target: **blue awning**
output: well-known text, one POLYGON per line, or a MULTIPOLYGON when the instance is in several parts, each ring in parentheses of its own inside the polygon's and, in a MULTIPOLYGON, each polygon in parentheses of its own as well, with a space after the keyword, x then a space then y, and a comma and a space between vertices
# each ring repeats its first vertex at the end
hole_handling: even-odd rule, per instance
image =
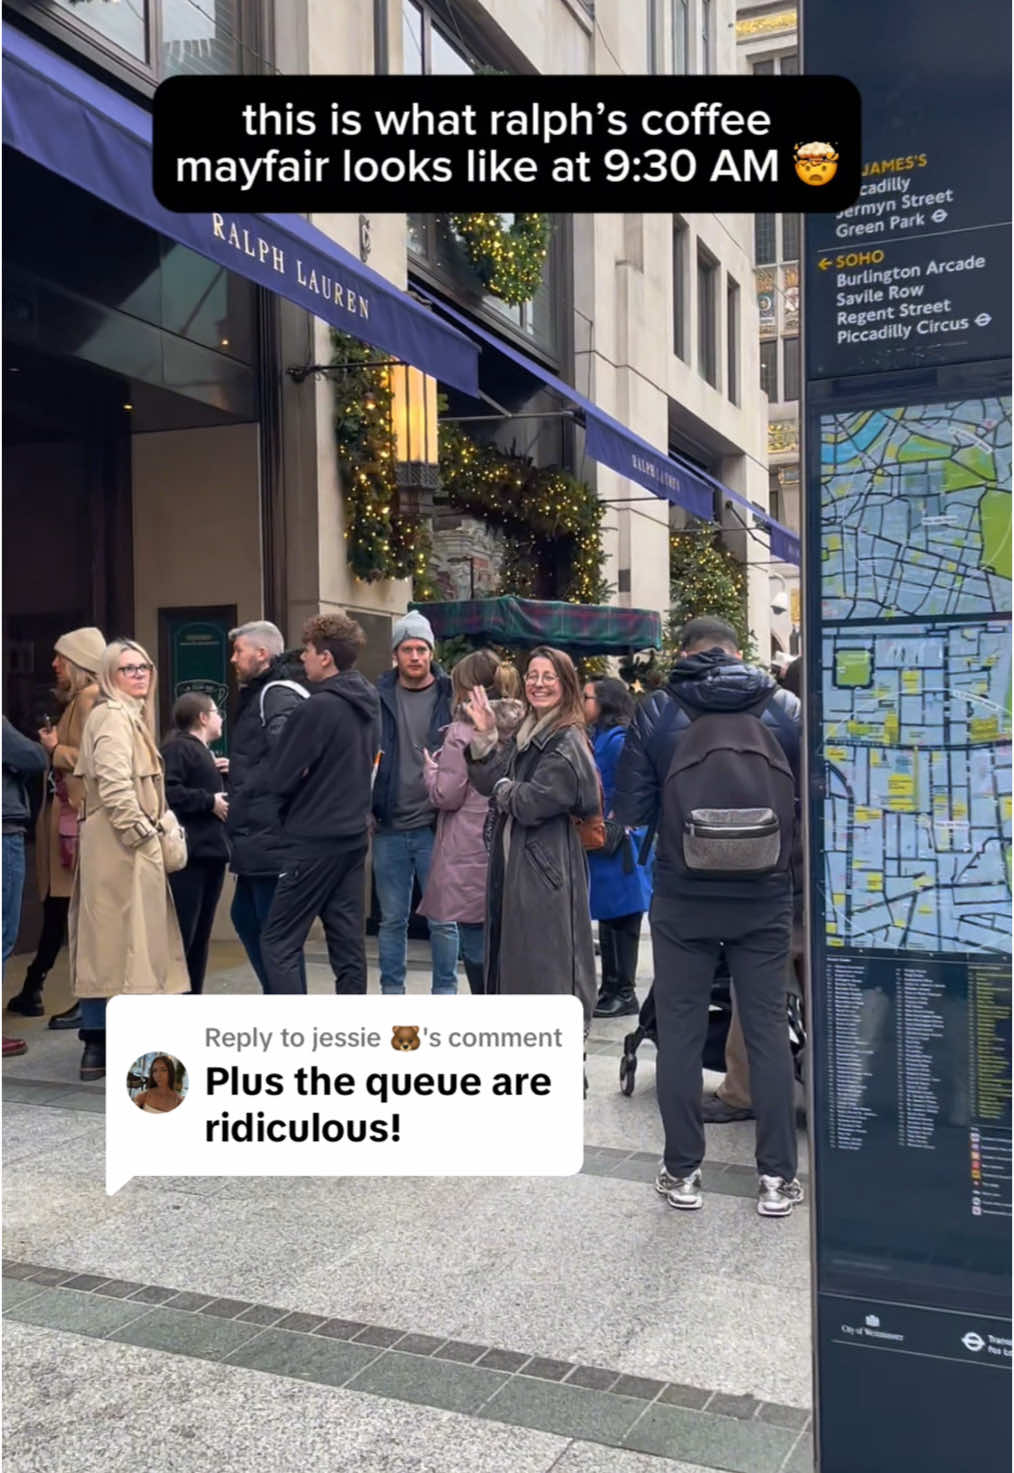
POLYGON ((800 543, 797 535, 753 506, 752 502, 698 468, 659 450, 633 432, 531 358, 419 286, 418 292, 432 302, 443 315, 532 375, 582 414, 585 431, 585 451, 588 456, 656 495, 711 523, 715 520, 715 492, 748 509, 770 535, 771 552, 774 560, 800 563, 800 543))
POLYGON ((3 24, 3 143, 182 245, 296 304, 310 313, 469 394, 477 394, 477 348, 473 343, 298 215, 180 214, 163 209, 152 192, 151 115, 138 105, 14 27, 3 24))

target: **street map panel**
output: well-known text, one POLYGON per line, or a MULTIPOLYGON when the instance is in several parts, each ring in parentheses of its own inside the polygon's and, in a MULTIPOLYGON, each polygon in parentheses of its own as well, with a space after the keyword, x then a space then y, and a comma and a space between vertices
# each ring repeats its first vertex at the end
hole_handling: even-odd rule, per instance
POLYGON ((989 398, 932 405, 842 413, 821 419, 822 564, 821 575, 824 620, 986 615, 1011 609, 1011 414, 1009 398, 989 398))
POLYGON ((840 413, 821 420, 823 695, 826 939, 829 947, 984 954, 1009 952, 1011 891, 1011 598, 1011 416, 1008 398, 986 399, 840 413))
POLYGON ((823 658, 826 785, 824 842, 828 946, 835 947, 925 950, 942 953, 1008 952, 1011 889, 1010 632, 1005 622, 825 629, 823 658))

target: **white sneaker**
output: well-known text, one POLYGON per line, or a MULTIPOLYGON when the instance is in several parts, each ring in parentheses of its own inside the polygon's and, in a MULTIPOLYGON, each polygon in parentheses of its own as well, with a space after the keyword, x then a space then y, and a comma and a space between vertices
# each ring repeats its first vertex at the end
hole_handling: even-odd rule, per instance
POLYGON ((779 1177, 760 1175, 759 1180, 757 1210, 759 1215, 773 1217, 785 1217, 791 1214, 793 1207, 804 1200, 804 1192, 797 1178, 789 1181, 779 1177))
POLYGON ((668 1172, 663 1160, 660 1164, 655 1183, 656 1191, 665 1196, 669 1206, 683 1210, 697 1210, 703 1206, 703 1197, 701 1187, 701 1173, 699 1169, 682 1178, 676 1177, 668 1172))

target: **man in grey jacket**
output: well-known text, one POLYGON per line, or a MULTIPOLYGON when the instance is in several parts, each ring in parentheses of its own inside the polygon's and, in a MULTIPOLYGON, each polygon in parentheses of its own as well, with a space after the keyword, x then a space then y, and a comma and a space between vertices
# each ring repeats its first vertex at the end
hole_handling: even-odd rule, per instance
MULTIPOLYGON (((47 771, 47 756, 41 745, 22 735, 4 716, 2 722, 2 773, 3 777, 2 850, 2 959, 4 967, 15 946, 19 927, 25 875, 25 834, 31 820, 31 808, 26 786, 26 781, 47 771)), ((24 1040, 3 1036, 3 1058, 24 1054, 27 1046, 24 1040)))

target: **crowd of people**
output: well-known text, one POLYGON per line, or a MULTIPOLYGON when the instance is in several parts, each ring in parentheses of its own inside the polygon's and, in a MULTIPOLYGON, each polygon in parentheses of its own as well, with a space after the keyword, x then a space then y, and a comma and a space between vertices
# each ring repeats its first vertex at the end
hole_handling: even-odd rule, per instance
MULTIPOLYGON (((545 645, 530 652, 523 675, 489 649, 474 651, 445 674, 435 662, 433 630, 421 612, 409 612, 392 626, 392 668, 373 686, 354 668, 365 637, 354 619, 336 611, 307 619, 298 658, 273 623, 256 620, 230 632, 239 691, 227 758, 213 755, 224 718, 208 695, 188 691, 173 706, 170 732, 160 748, 154 718, 157 671, 140 644, 80 628, 57 640, 53 664, 63 714, 33 740, 3 720, 4 963, 16 943, 23 885, 30 781, 45 775, 45 797, 34 826, 43 922, 38 951, 7 1011, 41 1017, 45 980, 67 935, 74 1005, 48 1026, 80 1029, 82 1080, 105 1073, 105 1008, 110 995, 201 993, 212 930, 228 867, 234 876, 231 921, 265 994, 305 994, 304 943, 319 917, 338 995, 367 992, 365 932, 370 857, 379 910, 378 950, 381 993, 404 994, 408 933, 416 885, 428 927, 434 995, 456 994, 460 961, 472 994, 568 993, 580 998, 586 1020, 637 1014, 636 977, 643 916, 650 913, 658 1051, 657 1090, 666 1146, 655 1186, 674 1208, 702 1206, 703 1121, 757 1117, 758 1211, 785 1217, 798 1200, 793 1069, 784 1002, 798 910, 799 700, 764 671, 742 662, 733 629, 716 618, 691 620, 667 686, 637 707, 624 681, 608 677, 581 682, 569 655, 545 645), (703 1100, 701 1059, 716 966, 723 947, 732 975, 735 1002, 726 1093, 703 1100), (601 971, 596 968, 593 920, 597 921, 601 971)), ((25 1051, 24 1040, 4 1037, 4 1056, 25 1051)))

